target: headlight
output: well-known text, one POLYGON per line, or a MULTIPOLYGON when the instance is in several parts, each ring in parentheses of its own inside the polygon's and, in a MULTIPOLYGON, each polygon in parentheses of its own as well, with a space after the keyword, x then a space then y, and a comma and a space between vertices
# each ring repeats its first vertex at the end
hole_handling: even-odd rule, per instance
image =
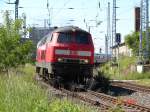
POLYGON ((86 59, 85 58, 84 63, 88 64, 86 63, 89 63, 89 61, 90 60, 86 59))
POLYGON ((61 58, 56 59, 59 61, 57 62, 62 62, 64 60, 61 58))

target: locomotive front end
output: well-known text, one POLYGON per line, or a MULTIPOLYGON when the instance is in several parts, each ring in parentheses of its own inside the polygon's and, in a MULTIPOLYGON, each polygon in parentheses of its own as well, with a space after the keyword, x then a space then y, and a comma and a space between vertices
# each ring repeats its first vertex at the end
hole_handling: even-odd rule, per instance
POLYGON ((64 78, 64 79, 71 80, 79 81, 79 83, 84 82, 84 80, 85 80, 92 77, 93 74, 94 48, 91 35, 88 33, 82 30, 70 30, 72 31, 57 32, 58 34, 55 50, 55 57, 56 63, 53 64, 53 68, 56 74, 60 74, 58 75, 64 78))
POLYGON ((77 27, 76 27, 70 26, 72 27, 65 27, 59 28, 55 30, 49 35, 44 44, 45 45, 41 45, 41 47, 44 46, 44 51, 39 52, 39 57, 44 56, 42 57, 43 61, 38 61, 37 65, 38 71, 37 69, 38 74, 40 72, 44 74, 46 76, 44 77, 49 77, 55 79, 60 79, 66 81, 71 81, 79 83, 85 83, 87 79, 90 79, 93 75, 94 55, 94 47, 92 39, 91 34, 77 27), (42 72, 41 70, 42 68, 42 72))

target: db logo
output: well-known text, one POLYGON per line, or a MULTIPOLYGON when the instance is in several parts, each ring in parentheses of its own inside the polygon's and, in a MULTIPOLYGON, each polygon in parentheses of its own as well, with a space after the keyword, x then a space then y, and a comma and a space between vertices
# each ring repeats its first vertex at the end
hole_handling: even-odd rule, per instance
POLYGON ((77 55, 77 52, 75 51, 70 51, 70 55, 77 55))

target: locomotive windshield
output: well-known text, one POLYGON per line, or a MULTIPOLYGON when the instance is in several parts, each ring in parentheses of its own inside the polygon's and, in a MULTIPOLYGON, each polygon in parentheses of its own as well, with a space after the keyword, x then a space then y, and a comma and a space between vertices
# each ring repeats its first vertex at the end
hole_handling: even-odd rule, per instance
POLYGON ((89 41, 88 36, 89 38, 88 34, 79 32, 75 34, 77 35, 76 36, 75 39, 76 43, 81 44, 89 44, 89 41))
POLYGON ((56 40, 60 43, 72 43, 73 42, 79 44, 89 44, 89 35, 87 33, 81 32, 76 32, 75 34, 71 33, 59 33, 58 40, 56 40))
POLYGON ((58 42, 61 43, 71 43, 73 41, 72 36, 72 34, 70 33, 60 33, 58 38, 58 42))

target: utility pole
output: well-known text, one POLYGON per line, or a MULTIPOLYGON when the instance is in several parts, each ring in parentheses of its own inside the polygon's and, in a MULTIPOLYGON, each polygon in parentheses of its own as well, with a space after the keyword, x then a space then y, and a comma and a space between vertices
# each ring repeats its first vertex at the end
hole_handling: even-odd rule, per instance
POLYGON ((118 74, 119 76, 120 74, 120 69, 119 56, 119 45, 121 41, 120 34, 118 36, 118 33, 116 33, 116 20, 117 22, 116 15, 116 8, 119 8, 117 7, 116 6, 116 0, 113 0, 113 10, 112 23, 112 48, 114 45, 114 55, 115 59, 114 62, 115 60, 115 64, 117 60, 118 74))
POLYGON ((107 62, 108 60, 108 37, 109 36, 105 35, 105 51, 107 58, 107 62))
MULTIPOLYGON (((115 39, 116 37, 116 7, 117 9, 116 4, 116 0, 113 0, 113 9, 112 22, 112 48, 115 44, 116 45, 115 39)), ((114 53, 111 54, 116 58, 116 47, 114 50, 114 53)), ((116 62, 116 59, 115 60, 116 62)))
POLYGON ((149 54, 150 50, 150 47, 149 49, 150 45, 149 46, 150 42, 149 44, 150 41, 149 36, 149 30, 148 32, 149 28, 149 4, 148 0, 141 0, 140 16, 140 34, 139 41, 140 39, 139 48, 139 61, 142 61, 143 59, 143 49, 142 44, 144 35, 143 34, 144 31, 146 34, 146 48, 144 52, 145 56, 144 54, 144 60, 146 55, 146 59, 147 61, 150 56, 150 52, 149 54))
POLYGON ((19 0, 16 0, 15 3, 15 19, 18 19, 18 10, 19 0))
MULTIPOLYGON (((107 15, 107 37, 108 43, 107 41, 108 45, 108 53, 112 54, 110 53, 112 52, 111 49, 111 35, 110 22, 110 2, 108 2, 108 6, 107 15)), ((107 57, 108 59, 108 55, 107 53, 107 57)))
POLYGON ((146 2, 146 50, 147 54, 146 52, 147 56, 146 55, 147 61, 149 57, 150 59, 150 55, 149 51, 150 53, 149 46, 150 42, 149 44, 150 41, 149 36, 149 0, 144 1, 146 2))
POLYGON ((49 4, 49 0, 47 0, 47 4, 48 16, 49 17, 48 19, 48 23, 49 29, 51 24, 50 21, 50 13, 49 4))
POLYGON ((22 14, 23 18, 23 31, 24 29, 23 33, 25 39, 26 37, 27 32, 26 23, 26 17, 25 13, 22 14))
POLYGON ((142 50, 142 37, 143 27, 143 23, 142 25, 143 21, 143 12, 142 14, 143 10, 142 12, 143 6, 143 0, 141 0, 140 7, 140 29, 139 42, 139 60, 141 63, 142 59, 142 53, 143 55, 142 50))
POLYGON ((88 27, 88 32, 91 33, 91 26, 88 27))
POLYGON ((19 0, 17 0, 13 3, 10 3, 10 0, 9 3, 6 4, 15 4, 15 20, 18 19, 18 12, 19 0))
POLYGON ((44 19, 44 28, 46 28, 46 19, 44 19))

